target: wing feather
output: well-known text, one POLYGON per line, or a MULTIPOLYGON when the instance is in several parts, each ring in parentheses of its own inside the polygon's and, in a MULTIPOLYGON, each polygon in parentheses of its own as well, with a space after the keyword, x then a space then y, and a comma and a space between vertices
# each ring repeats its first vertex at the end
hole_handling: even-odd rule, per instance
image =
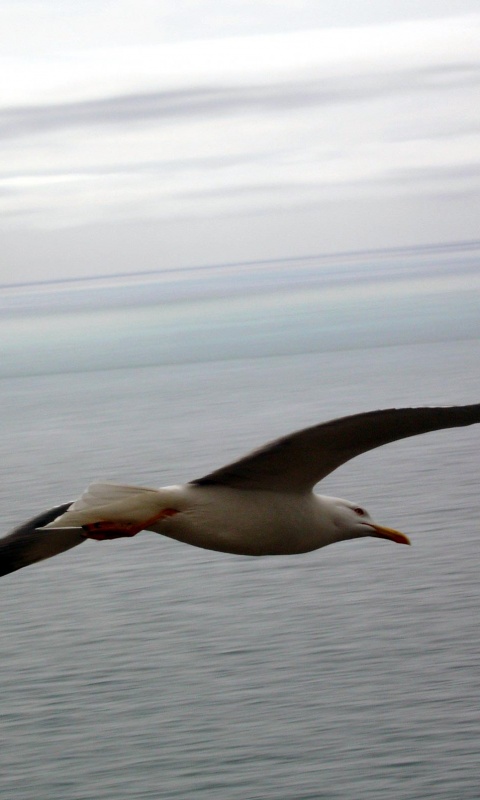
POLYGON ((53 556, 80 544, 87 540, 77 531, 57 531, 53 530, 48 532, 38 531, 37 528, 44 526, 65 512, 70 507, 71 503, 64 503, 34 517, 16 528, 6 536, 0 539, 0 577, 29 565, 53 556))
POLYGON ((305 492, 313 488, 315 484, 340 466, 356 456, 390 442, 440 429, 469 425, 480 422, 480 404, 445 407, 426 407, 378 410, 340 418, 293 433, 270 443, 238 460, 192 482, 196 485, 222 485, 240 489, 256 489, 278 491, 305 492))

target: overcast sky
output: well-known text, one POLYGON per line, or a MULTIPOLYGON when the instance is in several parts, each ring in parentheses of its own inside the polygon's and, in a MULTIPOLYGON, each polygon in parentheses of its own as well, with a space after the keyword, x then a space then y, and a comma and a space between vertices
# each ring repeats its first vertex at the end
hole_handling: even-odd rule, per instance
POLYGON ((0 283, 282 257, 333 251, 479 238, 480 200, 480 14, 477 0, 188 0, 3 0, 0 9, 1 96, 0 107, 0 283))

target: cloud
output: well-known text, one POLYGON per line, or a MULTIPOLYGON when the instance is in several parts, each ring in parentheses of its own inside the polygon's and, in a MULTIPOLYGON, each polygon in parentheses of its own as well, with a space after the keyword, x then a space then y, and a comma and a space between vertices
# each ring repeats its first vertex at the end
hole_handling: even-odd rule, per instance
POLYGON ((24 61, 20 70, 11 69, 10 100, 0 108, 0 137, 4 154, 0 175, 0 218, 3 231, 71 231, 76 225, 93 232, 96 225, 118 225, 126 230, 143 219, 162 226, 163 238, 181 237, 183 245, 172 243, 169 252, 198 251, 202 238, 213 253, 215 237, 226 242, 240 219, 245 223, 241 241, 255 228, 251 246, 261 248, 262 228, 251 220, 262 218, 266 229, 277 239, 276 217, 299 238, 298 251, 304 241, 341 241, 362 236, 361 224, 388 238, 392 233, 386 208, 397 221, 400 208, 408 231, 433 230, 436 223, 443 239, 468 232, 472 216, 459 206, 480 190, 480 107, 477 101, 480 67, 477 38, 480 16, 330 31, 324 30, 216 41, 172 44, 158 48, 112 48, 65 53, 41 64, 24 61), (366 217, 366 207, 384 223, 375 224, 366 217), (192 227, 198 232, 193 246, 192 227))
POLYGON ((4 0, 0 5, 0 53, 34 58, 36 68, 41 57, 66 53, 77 57, 84 49, 103 50, 110 44, 117 47, 136 46, 143 50, 153 45, 158 49, 166 44, 204 40, 236 39, 311 30, 329 29, 334 31, 360 25, 365 29, 389 23, 399 25, 401 20, 415 20, 419 24, 453 14, 462 15, 478 12, 478 0, 403 0, 397 3, 374 0, 363 2, 356 0, 324 0, 320 2, 305 0, 226 0, 221 3, 216 0, 160 0, 116 0, 115 4, 107 0, 42 0, 4 0))
POLYGON ((67 128, 130 125, 139 122, 166 123, 171 120, 213 117, 218 115, 259 114, 267 115, 273 112, 290 112, 299 109, 343 103, 359 103, 401 93, 428 92, 443 93, 456 89, 475 87, 480 83, 480 63, 435 66, 414 70, 406 68, 393 72, 380 72, 357 76, 320 77, 316 80, 310 80, 251 86, 206 87, 134 94, 80 102, 6 108, 0 112, 0 138, 24 136, 46 131, 67 128))

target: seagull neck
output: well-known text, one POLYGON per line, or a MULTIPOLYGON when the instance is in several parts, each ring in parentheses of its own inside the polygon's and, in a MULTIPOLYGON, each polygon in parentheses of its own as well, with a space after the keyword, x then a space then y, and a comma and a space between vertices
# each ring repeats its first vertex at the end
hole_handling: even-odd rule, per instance
POLYGON ((341 541, 345 538, 344 533, 339 523, 336 498, 334 498, 314 493, 315 511, 316 520, 323 544, 326 545, 341 541))

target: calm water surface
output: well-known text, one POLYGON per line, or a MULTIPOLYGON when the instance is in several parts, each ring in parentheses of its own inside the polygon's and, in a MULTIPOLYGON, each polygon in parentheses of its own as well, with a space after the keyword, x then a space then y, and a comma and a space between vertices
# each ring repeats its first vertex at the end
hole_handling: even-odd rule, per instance
MULTIPOLYGON (((406 799, 469 800, 480 797, 479 764, 480 734, 479 429, 435 433, 386 447, 349 463, 322 484, 322 491, 362 501, 378 520, 411 534, 412 549, 373 540, 338 545, 298 557, 253 560, 193 549, 151 534, 113 543, 88 542, 75 550, 1 580, 1 691, 3 740, 0 749, 0 781, 4 797, 19 800, 134 800, 188 798, 199 800, 355 800, 406 799)), ((11 378, 0 380, 3 422, 0 449, 2 529, 50 505, 77 496, 88 482, 104 479, 157 486, 196 477, 270 438, 333 416, 389 405, 476 402, 480 395, 480 344, 468 341, 69 374, 11 378)))

